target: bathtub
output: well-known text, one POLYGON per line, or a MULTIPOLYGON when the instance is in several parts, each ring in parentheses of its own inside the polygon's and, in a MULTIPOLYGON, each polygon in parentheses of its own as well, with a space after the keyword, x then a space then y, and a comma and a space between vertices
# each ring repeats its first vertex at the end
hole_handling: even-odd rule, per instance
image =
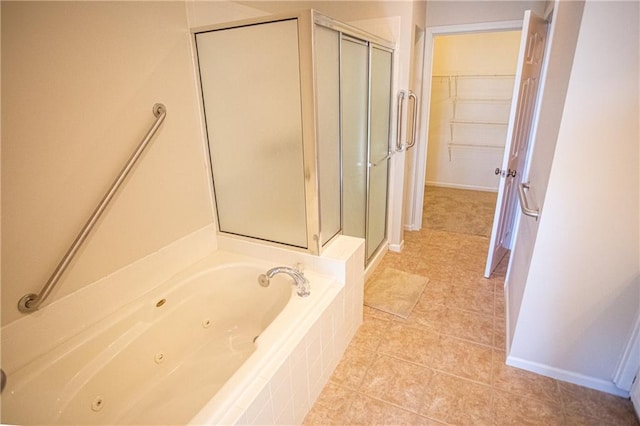
MULTIPOLYGON (((308 390, 314 375, 327 379, 354 330, 338 333, 336 321, 345 317, 345 286, 328 275, 304 271, 311 284, 311 295, 302 299, 297 295, 291 277, 280 274, 275 276, 268 287, 259 286, 257 276, 276 264, 232 253, 217 251, 132 301, 108 313, 78 312, 78 322, 53 336, 43 333, 42 345, 25 352, 7 350, 6 345, 15 344, 23 330, 17 326, 9 331, 8 341, 3 338, 3 368, 9 377, 2 395, 2 422, 21 424, 187 424, 260 423, 265 410, 265 394, 267 399, 271 422, 299 422, 317 395, 308 390), (307 389, 300 392, 297 402, 292 396, 301 370, 308 372, 307 389), (319 349, 328 358, 317 366, 310 365, 319 349)), ((46 305, 27 322, 33 328, 46 319, 46 305)))

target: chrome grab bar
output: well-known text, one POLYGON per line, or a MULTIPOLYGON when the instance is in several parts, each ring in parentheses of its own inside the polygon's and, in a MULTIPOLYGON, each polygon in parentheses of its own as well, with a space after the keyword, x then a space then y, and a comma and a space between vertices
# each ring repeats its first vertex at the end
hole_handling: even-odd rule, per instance
POLYGON ((398 94, 397 111, 398 109, 397 116, 396 143, 396 152, 400 152, 405 150, 406 148, 402 142, 401 138, 402 134, 402 126, 403 120, 404 106, 405 92, 400 90, 398 94))
POLYGON ((144 138, 140 143, 103 198, 82 229, 42 289, 39 294, 32 293, 24 295, 18 302, 18 308, 20 312, 27 313, 36 311, 48 296, 66 270, 76 253, 91 231, 105 209, 144 150, 166 117, 166 107, 162 104, 158 103, 153 106, 153 113, 156 119, 153 125, 144 138))
POLYGON ((406 145, 406 149, 410 149, 415 145, 416 141, 417 128, 418 110, 418 103, 417 96, 410 90, 408 96, 410 100, 413 99, 413 114, 412 127, 411 138, 410 142, 406 145))
POLYGON ((382 163, 390 158, 392 154, 391 152, 388 152, 386 156, 374 163, 369 163, 368 166, 371 167, 376 167, 382 163))
POLYGON ((518 193, 521 210, 524 215, 532 217, 537 220, 539 216, 539 210, 534 209, 530 208, 527 201, 526 196, 525 190, 529 190, 530 186, 528 182, 526 183, 520 183, 518 186, 518 193))

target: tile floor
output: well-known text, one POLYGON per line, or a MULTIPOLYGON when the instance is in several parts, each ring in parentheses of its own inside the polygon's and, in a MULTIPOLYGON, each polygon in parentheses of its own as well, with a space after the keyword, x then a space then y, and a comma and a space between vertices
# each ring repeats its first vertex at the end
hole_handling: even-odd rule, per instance
POLYGON ((488 279, 481 277, 489 239, 484 237, 437 230, 424 230, 419 232, 405 233, 405 248, 401 254, 388 252, 374 274, 380 274, 387 266, 428 277, 429 281, 417 304, 406 320, 365 306, 363 323, 317 401, 305 419, 307 425, 327 424, 518 425, 640 425, 628 400, 505 366, 504 338, 505 330, 503 289, 505 265, 501 263, 494 278, 488 279))

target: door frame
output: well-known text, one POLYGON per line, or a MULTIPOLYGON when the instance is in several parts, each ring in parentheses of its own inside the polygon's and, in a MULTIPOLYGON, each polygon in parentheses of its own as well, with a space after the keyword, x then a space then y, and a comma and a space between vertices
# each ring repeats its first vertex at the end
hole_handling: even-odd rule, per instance
POLYGON ((408 222, 404 226, 407 231, 419 231, 422 227, 422 220, 424 197, 424 189, 426 177, 427 151, 429 128, 429 121, 431 101, 431 86, 433 70, 433 60, 434 40, 435 36, 492 32, 522 30, 523 20, 515 20, 454 25, 427 27, 425 31, 424 71, 421 97, 422 101, 419 128, 423 129, 420 133, 420 137, 416 144, 414 156, 415 160, 413 177, 411 176, 412 184, 408 185, 412 190, 409 195, 410 205, 406 206, 410 213, 408 222))

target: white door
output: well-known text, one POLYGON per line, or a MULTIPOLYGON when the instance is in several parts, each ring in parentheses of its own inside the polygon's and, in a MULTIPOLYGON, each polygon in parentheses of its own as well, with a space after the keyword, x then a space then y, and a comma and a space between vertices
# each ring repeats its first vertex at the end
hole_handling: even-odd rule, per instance
POLYGON ((517 206, 516 193, 529 146, 531 125, 533 117, 539 82, 547 32, 547 22, 530 11, 526 11, 524 16, 521 40, 511 109, 503 160, 501 169, 496 170, 501 176, 498 190, 498 194, 485 272, 485 276, 489 277, 497 265, 507 252, 510 245, 515 210, 517 206))

